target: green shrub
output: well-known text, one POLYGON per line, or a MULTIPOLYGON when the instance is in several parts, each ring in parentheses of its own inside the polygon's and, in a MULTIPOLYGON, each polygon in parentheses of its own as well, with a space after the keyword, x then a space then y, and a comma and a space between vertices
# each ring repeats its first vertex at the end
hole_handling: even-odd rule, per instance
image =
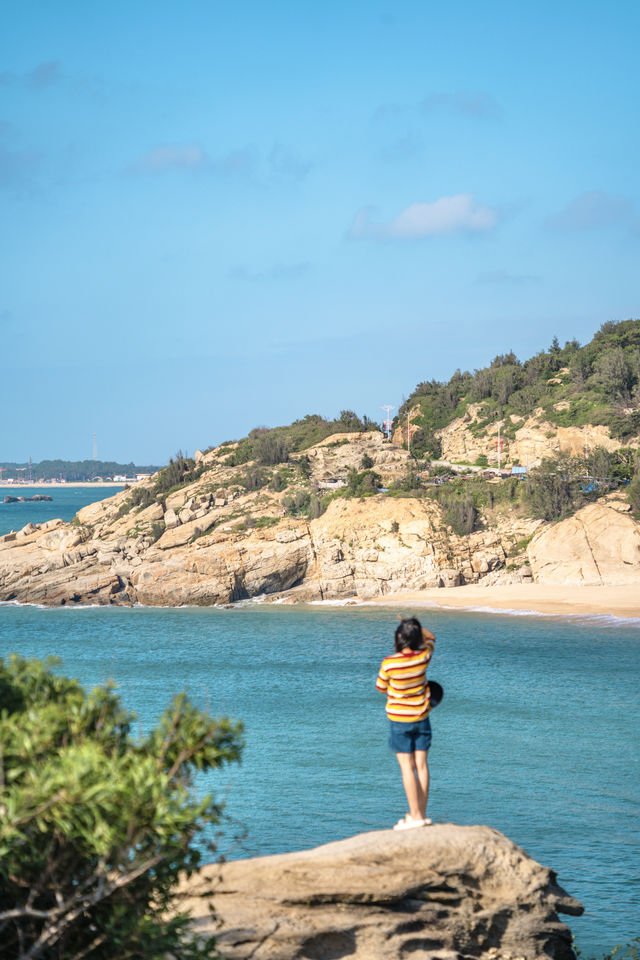
POLYGON ((152 524, 149 534, 149 537, 152 543, 155 543, 162 535, 165 531, 165 525, 164 521, 157 521, 152 524))
POLYGON ((637 519, 640 519, 640 474, 637 474, 630 483, 627 489, 628 499, 634 515, 637 519))
POLYGON ((248 492, 255 491, 261 489, 269 483, 269 475, 262 467, 249 467, 245 472, 240 482, 248 492))
POLYGON ((381 479, 380 475, 369 469, 359 472, 352 468, 347 472, 347 487, 348 495, 361 497, 377 493, 378 489, 381 484, 381 479))
POLYGON ((288 478, 286 472, 282 470, 278 470, 273 475, 269 484, 269 489, 275 492, 281 492, 287 488, 288 484, 288 478))
POLYGON ((309 508, 311 497, 310 491, 305 489, 296 489, 293 493, 283 498, 282 503, 288 514, 295 516, 306 515, 309 508))
POLYGON ((138 740, 132 737, 134 715, 124 710, 111 685, 98 687, 87 693, 76 681, 53 673, 54 661, 30 661, 14 656, 0 662, 0 696, 3 712, 0 734, 0 933, 3 960, 67 960, 78 957, 107 960, 117 957, 146 958, 176 957, 193 960, 218 957, 213 939, 193 941, 189 918, 179 911, 178 881, 196 872, 202 856, 195 846, 220 819, 222 807, 211 795, 197 796, 193 776, 239 759, 242 747, 242 725, 225 719, 216 720, 194 707, 184 695, 177 696, 154 728, 138 740))
MULTIPOLYGON (((423 484, 421 479, 415 472, 411 465, 406 474, 401 478, 392 482, 389 487, 390 493, 405 493, 414 496, 420 496, 423 491, 423 484)), ((435 468, 437 470, 442 468, 435 468)))
POLYGON ((154 488, 150 488, 146 486, 133 487, 129 496, 129 501, 132 506, 138 506, 144 509, 146 507, 155 502, 156 498, 154 491, 154 488))
POLYGON ((445 496, 442 501, 444 522, 459 536, 468 535, 476 529, 479 519, 479 514, 474 502, 474 498, 471 493, 467 492, 460 495, 445 496))
POLYGON ((488 457, 484 454, 479 454, 475 461, 475 465, 481 467, 488 467, 488 457))
POLYGON ((540 467, 530 471, 527 478, 526 487, 526 499, 532 515, 539 518, 550 521, 557 520, 567 516, 584 504, 585 500, 580 488, 580 483, 569 479, 571 474, 567 466, 550 460, 544 460, 540 467))

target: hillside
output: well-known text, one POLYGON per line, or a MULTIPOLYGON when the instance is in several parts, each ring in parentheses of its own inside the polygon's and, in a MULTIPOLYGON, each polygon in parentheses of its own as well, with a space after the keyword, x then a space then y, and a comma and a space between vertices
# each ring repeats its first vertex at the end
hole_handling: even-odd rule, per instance
POLYGON ((310 415, 287 427, 254 429, 247 437, 186 458, 180 455, 149 479, 80 511, 71 524, 55 521, 7 535, 0 542, 0 599, 52 603, 214 604, 263 595, 302 600, 381 597, 395 591, 470 583, 521 582, 620 584, 640 582, 640 490, 637 423, 640 321, 609 327, 584 348, 570 344, 520 365, 512 358, 470 375, 456 375, 449 384, 420 385, 402 410, 392 443, 349 410, 333 421, 310 415), (413 410, 437 447, 455 467, 416 457, 421 438, 414 434, 408 451, 402 418, 413 410), (481 464, 497 460, 497 431, 505 442, 501 464, 527 463, 527 480, 480 469, 481 464), (500 404, 494 393, 477 400, 479 382, 503 383, 505 372, 516 387, 500 404), (455 383, 466 383, 466 391, 444 413, 438 404, 455 383), (626 395, 614 400, 610 370, 626 371, 626 395), (512 412, 519 396, 534 396, 535 409, 522 414, 512 412), (559 417, 579 419, 589 409, 594 421, 560 424, 559 417), (577 383, 575 370, 583 370, 584 383, 577 383))
POLYGON ((517 424, 539 422, 552 431, 561 428, 604 428, 597 436, 607 434, 621 446, 640 435, 640 320, 629 320, 616 324, 607 322, 587 345, 582 346, 574 339, 561 347, 556 338, 547 351, 542 351, 522 364, 512 352, 495 357, 490 365, 473 373, 456 371, 448 382, 426 381, 419 384, 400 409, 397 422, 406 441, 406 416, 410 411, 413 428, 412 446, 416 456, 439 456, 446 452, 446 444, 442 444, 442 432, 455 420, 466 421, 468 433, 478 441, 489 435, 491 427, 503 420, 505 439, 513 439, 517 424))

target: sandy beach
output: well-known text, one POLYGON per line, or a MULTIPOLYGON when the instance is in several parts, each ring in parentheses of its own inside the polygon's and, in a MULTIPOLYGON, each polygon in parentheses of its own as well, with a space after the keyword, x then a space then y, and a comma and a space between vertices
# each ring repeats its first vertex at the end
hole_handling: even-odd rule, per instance
POLYGON ((474 584, 450 588, 437 588, 418 591, 402 591, 374 599, 370 603, 401 608, 406 613, 423 608, 453 608, 458 609, 518 611, 560 615, 607 614, 625 618, 640 618, 640 584, 608 586, 565 586, 534 584, 526 584, 482 586, 474 584))

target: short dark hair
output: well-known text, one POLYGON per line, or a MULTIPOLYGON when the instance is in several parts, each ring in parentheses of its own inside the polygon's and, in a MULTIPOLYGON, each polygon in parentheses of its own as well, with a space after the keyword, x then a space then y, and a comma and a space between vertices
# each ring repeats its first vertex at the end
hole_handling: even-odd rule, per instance
POLYGON ((395 632, 395 648, 398 653, 404 648, 408 647, 413 650, 418 650, 424 645, 421 623, 414 617, 402 619, 395 632))

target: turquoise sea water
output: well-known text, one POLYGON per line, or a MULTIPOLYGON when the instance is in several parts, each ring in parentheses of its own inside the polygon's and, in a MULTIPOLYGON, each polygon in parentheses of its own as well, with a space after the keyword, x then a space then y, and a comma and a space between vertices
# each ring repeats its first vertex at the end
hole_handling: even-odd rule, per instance
POLYGON ((19 530, 29 522, 40 523, 56 518, 60 518, 66 521, 70 520, 81 507, 114 495, 123 487, 98 488, 94 487, 56 487, 0 486, 0 536, 13 530, 19 530), (51 502, 19 503, 6 504, 2 502, 7 495, 30 497, 37 495, 48 495, 53 498, 51 502))
MULTIPOLYGON (((174 693, 185 688, 200 705, 245 720, 247 743, 243 764, 211 779, 207 786, 226 797, 229 820, 222 843, 232 857, 298 849, 393 824, 406 809, 396 762, 388 750, 383 698, 372 689, 380 660, 390 649, 397 611, 385 608, 312 606, 290 607, 246 603, 233 609, 75 608, 48 609, 13 605, 0 606, 0 653, 62 657, 64 670, 90 685, 114 677, 126 705, 138 713, 142 727, 152 723, 174 693), (231 837, 244 827, 248 834, 239 848, 231 837)), ((430 756, 432 787, 429 812, 434 820, 488 824, 506 833, 536 859, 557 871, 561 885, 585 904, 584 918, 566 918, 585 957, 596 956, 638 935, 640 911, 639 827, 638 672, 640 622, 592 617, 561 618, 438 611, 422 615, 438 639, 430 675, 445 686, 445 700, 432 715, 434 740, 430 756)))

